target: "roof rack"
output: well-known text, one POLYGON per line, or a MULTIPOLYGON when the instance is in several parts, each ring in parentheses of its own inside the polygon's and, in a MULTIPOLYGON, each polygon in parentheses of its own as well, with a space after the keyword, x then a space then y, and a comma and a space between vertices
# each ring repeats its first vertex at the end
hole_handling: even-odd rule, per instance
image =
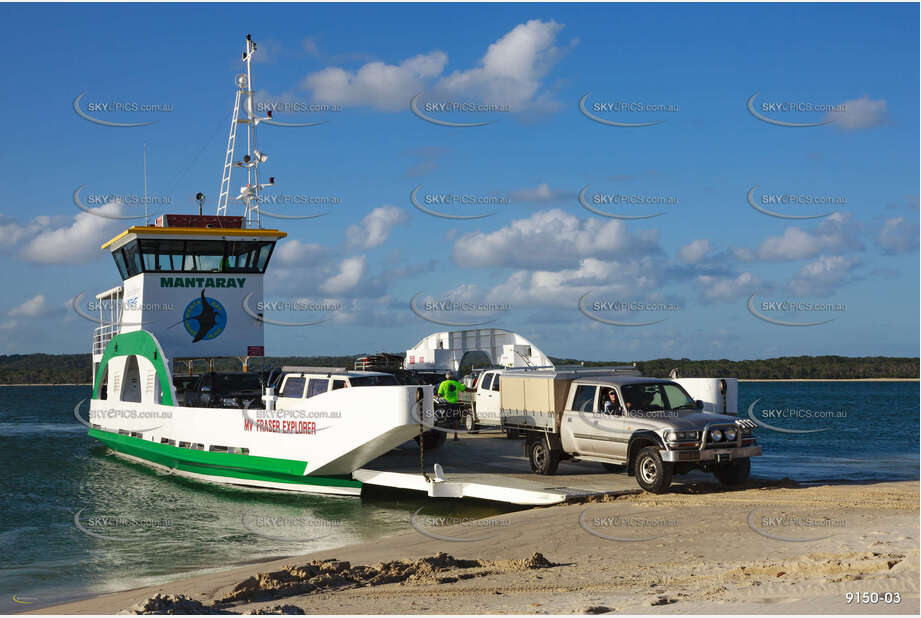
POLYGON ((349 372, 348 368, 342 367, 305 366, 282 366, 281 371, 291 373, 312 373, 345 374, 349 372))
POLYGON ((503 374, 511 374, 533 372, 537 373, 542 372, 557 374, 586 375, 611 374, 616 374, 636 376, 643 376, 638 367, 634 366, 608 366, 588 367, 580 365, 571 365, 569 366, 527 367, 519 368, 511 368, 504 370, 503 374))

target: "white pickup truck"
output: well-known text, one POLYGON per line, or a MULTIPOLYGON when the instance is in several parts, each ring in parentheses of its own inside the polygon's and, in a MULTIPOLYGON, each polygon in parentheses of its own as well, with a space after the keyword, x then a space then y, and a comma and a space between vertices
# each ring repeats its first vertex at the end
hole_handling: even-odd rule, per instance
POLYGON ((736 417, 736 381, 728 379, 680 379, 699 392, 706 393, 710 401, 695 400, 677 380, 642 377, 635 368, 594 368, 574 369, 556 368, 525 370, 497 370, 500 390, 489 392, 498 402, 501 426, 507 430, 516 430, 525 434, 525 452, 533 471, 542 474, 554 474, 561 459, 600 462, 608 469, 625 471, 635 476, 640 487, 655 494, 666 490, 674 474, 683 474, 697 468, 713 473, 720 482, 729 485, 743 483, 750 474, 750 458, 762 454, 753 433, 755 423, 736 417))

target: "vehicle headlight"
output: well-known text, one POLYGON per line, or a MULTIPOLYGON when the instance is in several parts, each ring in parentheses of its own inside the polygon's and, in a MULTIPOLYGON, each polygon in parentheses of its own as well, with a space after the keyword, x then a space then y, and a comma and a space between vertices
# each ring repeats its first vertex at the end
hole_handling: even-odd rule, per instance
POLYGON ((723 432, 718 429, 713 429, 710 433, 711 440, 715 442, 720 442, 723 438, 723 432))
POLYGON ((666 432, 665 433, 665 437, 667 441, 677 441, 679 438, 679 434, 676 432, 672 431, 668 431, 666 432))
POLYGON ((735 429, 733 428, 727 428, 725 431, 726 440, 729 441, 735 441, 737 437, 737 433, 735 429))

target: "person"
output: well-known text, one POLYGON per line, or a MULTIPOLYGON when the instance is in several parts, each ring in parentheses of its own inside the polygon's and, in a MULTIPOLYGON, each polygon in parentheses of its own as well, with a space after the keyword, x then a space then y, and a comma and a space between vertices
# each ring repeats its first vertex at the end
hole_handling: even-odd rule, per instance
POLYGON ((615 415, 620 413, 620 408, 616 390, 612 388, 607 393, 604 399, 603 410, 604 414, 613 414, 615 415))
MULTIPOLYGON (((458 393, 466 390, 464 384, 455 380, 453 372, 446 372, 445 376, 445 380, 440 383, 437 392, 437 396, 444 399, 449 404, 457 404, 459 399, 458 393)), ((455 441, 459 440, 457 432, 453 435, 455 441)), ((455 429, 457 426, 457 419, 454 419, 455 429)), ((457 406, 451 405, 452 408, 457 406)))

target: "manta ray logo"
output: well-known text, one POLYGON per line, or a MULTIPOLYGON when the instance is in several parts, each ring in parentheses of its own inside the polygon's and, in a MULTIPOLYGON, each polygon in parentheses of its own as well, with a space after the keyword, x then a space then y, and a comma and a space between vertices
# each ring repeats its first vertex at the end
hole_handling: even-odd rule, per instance
POLYGON ((227 319, 227 312, 221 303, 213 298, 206 297, 203 289, 200 297, 190 302, 183 312, 183 324, 186 330, 193 338, 193 343, 205 340, 211 340, 219 336, 226 327, 227 319))

